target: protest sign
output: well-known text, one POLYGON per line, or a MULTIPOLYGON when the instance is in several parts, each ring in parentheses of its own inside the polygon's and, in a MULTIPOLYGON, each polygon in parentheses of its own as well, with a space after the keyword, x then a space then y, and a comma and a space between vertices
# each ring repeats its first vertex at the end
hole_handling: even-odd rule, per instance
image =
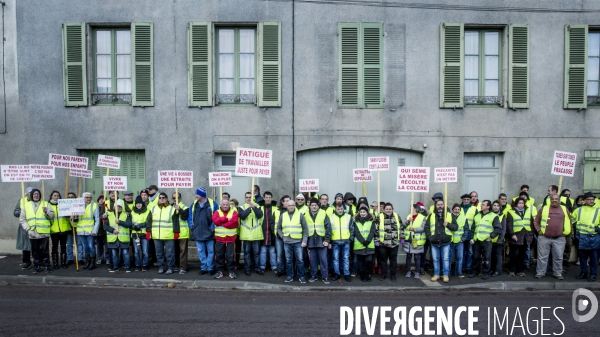
POLYGON ((361 182, 372 181, 373 179, 371 172, 367 169, 363 168, 355 168, 357 169, 353 169, 353 181, 356 182, 361 182))
POLYGON ((368 157, 368 164, 367 169, 371 171, 388 171, 389 169, 389 157, 387 156, 383 156, 381 157, 368 157))
POLYGON ((576 163, 577 153, 571 153, 560 151, 554 151, 553 162, 551 174, 556 175, 573 177, 576 163))
POLYGON ((158 173, 159 180, 158 187, 161 188, 193 188, 193 171, 167 170, 159 170, 158 173))
POLYGON ((434 182, 439 183, 456 182, 458 181, 457 174, 457 167, 444 167, 440 168, 434 168, 434 182))
POLYGON ((231 172, 209 172, 209 186, 212 187, 232 186, 232 181, 231 172))
POLYGON ((300 192, 318 192, 319 190, 319 179, 300 179, 299 182, 300 192))
POLYGON ((429 192, 430 168, 428 167, 398 167, 397 178, 397 191, 402 192, 429 192))
POLYGON ((86 170, 88 167, 88 158, 69 155, 65 155, 49 153, 49 158, 48 165, 50 165, 58 168, 73 169, 81 169, 86 170))
POLYGON ((31 164, 33 165, 29 165, 31 169, 31 173, 32 179, 55 179, 55 167, 50 165, 37 165, 31 164))
POLYGON ((1 178, 2 182, 29 182, 34 181, 34 177, 33 179, 30 165, 1 165, 0 168, 1 174, 1 178))
POLYGON ((121 158, 119 157, 110 156, 106 155, 101 155, 101 153, 98 157, 97 166, 100 167, 104 167, 110 169, 119 169, 120 167, 120 162, 121 158))
POLYGON ((85 209, 86 205, 84 199, 85 198, 74 198, 70 199, 58 199, 58 217, 76 216, 85 214, 85 209))
POLYGON ((125 176, 103 176, 103 189, 106 191, 123 191, 127 190, 127 177, 125 176))
POLYGON ((70 172, 70 176, 73 177, 87 178, 90 179, 93 177, 93 171, 89 170, 83 170, 75 169, 71 169, 70 172))
POLYGON ((241 176, 260 177, 271 178, 272 160, 272 150, 256 149, 237 148, 236 155, 236 175, 241 176))

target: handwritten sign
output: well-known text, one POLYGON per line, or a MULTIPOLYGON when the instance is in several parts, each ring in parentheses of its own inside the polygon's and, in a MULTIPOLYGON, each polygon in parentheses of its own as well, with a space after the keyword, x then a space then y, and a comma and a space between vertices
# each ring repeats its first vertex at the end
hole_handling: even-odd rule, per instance
POLYGON ((193 188, 193 171, 166 170, 163 170, 158 172, 159 181, 158 186, 160 188, 193 188))
POLYGON ((300 191, 303 192, 318 192, 319 190, 319 179, 300 179, 299 182, 300 191))
POLYGON ((76 216, 85 214, 85 209, 86 205, 84 199, 85 198, 74 198, 70 199, 58 199, 58 216, 61 217, 76 216))
POLYGON ((429 192, 430 168, 428 167, 398 167, 397 180, 397 191, 402 192, 429 192))
POLYGON ((231 172, 209 172, 209 187, 224 186, 232 186, 232 181, 231 172))
POLYGON ((356 168, 358 169, 353 169, 353 182, 363 182, 372 181, 373 179, 372 175, 370 171, 370 170, 362 168, 356 168))
POLYGON ((35 180, 32 177, 30 165, 1 165, 0 168, 1 174, 1 178, 2 182, 30 182, 35 180))
POLYGON ((51 153, 50 152, 49 157, 48 165, 50 165, 58 168, 73 169, 81 169, 86 170, 88 167, 88 158, 68 155, 55 154, 51 153))
POLYGON ((552 169, 551 174, 556 175, 566 176, 573 177, 574 173, 577 155, 576 153, 571 153, 559 151, 555 151, 554 153, 552 169))
POLYGON ((237 148, 236 153, 236 175, 241 176, 262 177, 269 178, 271 177, 272 161, 272 150, 256 149, 237 148))
POLYGON ((381 157, 368 157, 368 164, 367 168, 371 171, 388 171, 389 169, 389 157, 387 156, 383 156, 381 157))
POLYGON ((458 180, 457 175, 457 167, 445 167, 441 168, 435 168, 434 171, 434 182, 438 183, 442 182, 444 183, 451 182, 457 182, 458 180))
POLYGON ((123 191, 127 190, 127 177, 125 176, 103 176, 103 189, 107 191, 123 191))
POLYGON ((28 165, 30 166, 32 179, 55 179, 55 167, 50 165, 37 165, 31 164, 33 165, 28 165))
POLYGON ((91 179, 93 176, 93 171, 89 170, 71 169, 69 175, 72 177, 78 177, 91 179))
POLYGON ((101 155, 101 153, 98 157, 97 166, 99 167, 103 167, 111 169, 118 169, 120 168, 120 164, 121 158, 119 157, 110 156, 106 155, 101 155))

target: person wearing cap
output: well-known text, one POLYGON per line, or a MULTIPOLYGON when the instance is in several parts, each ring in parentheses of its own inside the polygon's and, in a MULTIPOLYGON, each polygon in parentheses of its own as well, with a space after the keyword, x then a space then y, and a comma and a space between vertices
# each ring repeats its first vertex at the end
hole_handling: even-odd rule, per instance
POLYGON ((60 259, 60 263, 63 269, 67 269, 67 256, 66 249, 67 235, 71 232, 72 228, 70 222, 70 217, 68 216, 58 217, 58 200, 63 198, 57 190, 51 192, 49 201, 48 202, 55 215, 54 219, 51 222, 50 235, 52 246, 51 257, 52 255, 52 264, 54 269, 59 269, 59 258, 58 251, 59 245, 61 250, 60 259))
MULTIPOLYGON (((512 201, 514 202, 523 195, 519 194, 523 192, 527 193, 528 196, 529 194, 529 185, 523 184, 525 185, 521 185, 518 196, 513 197, 512 201)), ((525 206, 528 207, 535 205, 535 199, 533 198, 529 198, 525 206)))
POLYGON ((414 279, 420 279, 422 257, 426 240, 425 228, 427 212, 424 204, 419 201, 413 205, 415 213, 407 220, 402 229, 404 230, 404 240, 403 249, 406 253, 406 278, 411 278, 411 263, 414 258, 415 270, 414 279))
POLYGON ((180 230, 179 237, 175 243, 175 251, 179 253, 176 257, 176 265, 179 266, 172 271, 180 273, 178 274, 186 274, 187 270, 188 250, 188 240, 190 237, 190 231, 189 227, 188 222, 189 213, 188 208, 183 202, 181 197, 181 193, 177 192, 177 194, 174 192, 172 195, 172 206, 174 206, 177 201, 180 208, 179 214, 180 230))
POLYGON ((142 189, 144 190, 140 191, 140 195, 139 195, 141 198, 143 203, 147 206, 148 206, 149 202, 149 193, 147 189, 142 189))
POLYGON ((100 225, 100 209, 97 203, 93 201, 89 192, 84 192, 83 194, 85 206, 85 210, 84 214, 77 217, 77 222, 73 222, 76 227, 77 237, 77 241, 81 243, 83 249, 84 265, 83 269, 88 270, 92 270, 96 268, 95 263, 96 257, 95 238, 98 233, 100 225))
POLYGON ((486 279, 490 278, 491 266, 492 240, 502 234, 502 226, 496 213, 492 212, 492 205, 490 200, 485 200, 480 203, 481 208, 481 212, 475 215, 471 229, 473 235, 470 242, 473 246, 473 265, 468 277, 473 278, 479 274, 480 268, 483 275, 482 279, 486 279))
MULTIPOLYGON (((31 268, 31 244, 27 233, 19 223, 17 231, 16 242, 16 249, 22 251, 22 262, 20 265, 23 270, 31 268)), ((17 218, 19 218, 21 214, 21 210, 24 210, 25 204, 31 200, 31 192, 33 188, 28 186, 25 190, 25 196, 18 201, 13 214, 17 218)))
POLYGON ((147 187, 148 195, 148 208, 152 209, 152 207, 157 205, 159 201, 157 197, 161 194, 160 193, 157 186, 155 185, 151 185, 147 187))
POLYGON ((175 240, 179 239, 180 225, 180 217, 177 211, 181 212, 178 204, 171 206, 166 193, 160 191, 157 204, 151 208, 148 216, 146 237, 148 241, 153 238, 156 252, 158 267, 159 267, 158 274, 172 274, 176 268, 175 263, 175 248, 174 250, 175 240), (167 260, 167 269, 165 273, 165 256, 167 260))
MULTIPOLYGON (((471 200, 471 196, 468 194, 463 194, 461 197, 460 215, 464 216, 466 222, 465 224, 470 230, 473 224, 473 220, 475 216, 479 211, 476 207, 472 207, 471 200)), ((466 240, 463 240, 463 249, 464 253, 463 260, 463 268, 462 272, 470 273, 472 263, 473 247, 470 242, 470 238, 466 240)))
POLYGON ((382 281, 386 279, 388 267, 388 259, 389 261, 390 280, 395 283, 396 279, 397 263, 397 256, 399 247, 400 229, 402 224, 400 218, 397 213, 393 212, 393 205, 390 203, 386 203, 383 212, 377 217, 378 221, 378 229, 376 239, 376 243, 379 243, 377 250, 379 251, 380 261, 380 265, 382 268, 382 273, 378 280, 382 281))
POLYGON ((131 190, 127 190, 124 192, 123 203, 123 209, 126 213, 130 214, 131 212, 135 206, 133 195, 134 194, 131 190))
POLYGON ((283 239, 286 261, 286 271, 287 277, 285 280, 286 283, 292 282, 294 278, 294 255, 295 259, 300 283, 306 283, 303 256, 303 248, 307 246, 308 229, 304 214, 303 214, 296 209, 294 201, 289 200, 286 205, 286 211, 282 213, 279 221, 277 225, 277 232, 279 237, 283 239))
POLYGON ((263 236, 264 238, 261 243, 260 252, 260 267, 259 274, 263 276, 267 265, 267 255, 269 255, 269 259, 273 272, 277 273, 277 259, 275 237, 276 239, 276 232, 275 225, 278 219, 275 221, 274 212, 277 208, 277 202, 272 200, 273 194, 269 191, 265 191, 262 197, 257 197, 257 203, 261 204, 260 208, 263 214, 262 223, 263 236))
POLYGON ((123 200, 117 200, 114 205, 113 210, 107 213, 107 220, 104 224, 104 228, 107 233, 107 247, 111 250, 113 265, 108 270, 112 273, 119 271, 119 250, 123 259, 125 271, 129 274, 131 272, 130 265, 129 250, 130 238, 130 230, 132 226, 131 216, 130 216, 124 211, 123 200))
POLYGON ((260 273, 260 247, 261 243, 264 238, 261 219, 263 218, 263 212, 253 201, 253 195, 249 192, 245 192, 245 202, 240 211, 239 210, 240 228, 239 235, 243 245, 244 257, 244 267, 246 275, 251 275, 252 266, 254 265, 255 272, 260 273))
POLYGON ((42 262, 45 267, 47 273, 52 273, 52 268, 50 264, 49 253, 49 243, 51 222, 55 215, 52 209, 47 202, 41 199, 41 192, 37 189, 32 189, 31 194, 31 201, 25 202, 19 218, 21 225, 28 235, 31 244, 34 263, 34 273, 41 273, 42 262))
POLYGON ((439 192, 435 192, 432 198, 433 204, 430 206, 429 211, 430 214, 435 212, 436 206, 437 201, 442 200, 440 201, 444 201, 443 193, 439 192))
POLYGON ((589 191, 584 194, 584 205, 578 208, 573 212, 572 216, 575 228, 575 237, 578 242, 578 252, 581 271, 577 279, 587 279, 591 282, 596 281, 597 275, 598 258, 597 251, 600 246, 600 208, 595 207, 595 195, 589 191))
POLYGON ((305 214, 308 210, 308 208, 306 204, 305 203, 305 196, 301 193, 297 195, 295 199, 296 203, 296 209, 303 214, 305 214))
POLYGON ((217 271, 214 277, 216 279, 222 278, 224 276, 225 268, 227 268, 230 278, 233 279, 237 278, 235 271, 236 265, 235 254, 235 250, 237 231, 239 225, 238 218, 238 212, 231 208, 229 199, 223 198, 219 209, 212 214, 212 220, 215 225, 215 258, 217 271))
POLYGON ((537 246, 538 256, 536 268, 536 278, 541 278, 545 276, 547 268, 550 252, 552 253, 552 266, 553 276, 562 281, 563 263, 563 254, 566 242, 566 236, 570 235, 571 231, 571 215, 567 207, 561 204, 559 196, 555 194, 551 196, 551 205, 542 207, 535 218, 534 223, 535 230, 538 234, 538 239, 537 246))
POLYGON ((369 271, 375 251, 375 237, 377 234, 377 229, 376 224, 373 220, 373 216, 369 212, 368 203, 361 203, 359 198, 358 211, 353 220, 355 227, 353 245, 353 252, 357 259, 357 269, 362 282, 371 282, 369 271))
POLYGON ((451 261, 450 258, 450 246, 453 236, 453 232, 457 230, 458 226, 452 216, 452 213, 448 212, 444 209, 444 201, 440 199, 436 201, 435 207, 435 211, 428 216, 425 225, 425 231, 427 239, 431 245, 431 252, 433 263, 434 274, 430 281, 436 282, 440 277, 440 272, 442 273, 443 283, 449 282, 450 268, 451 261))
POLYGON ((148 270, 149 256, 148 245, 149 243, 146 237, 147 229, 147 221, 150 210, 148 209, 141 196, 137 196, 135 200, 135 206, 132 210, 131 217, 132 226, 131 235, 134 245, 133 244, 135 263, 135 271, 140 271, 145 272, 148 270))
POLYGON ((215 275, 214 264, 215 255, 214 248, 215 241, 214 234, 214 225, 212 220, 213 212, 218 209, 218 205, 210 198, 208 198, 205 187, 201 187, 196 189, 194 202, 189 206, 187 224, 190 231, 190 237, 195 240, 199 259, 200 259, 200 268, 199 275, 203 275, 208 274, 215 275))
POLYGON ((311 277, 308 282, 314 282, 318 280, 317 274, 320 266, 322 280, 325 284, 329 284, 328 273, 328 266, 327 249, 331 241, 331 224, 325 210, 321 209, 318 199, 312 198, 309 203, 309 211, 304 214, 308 231, 308 238, 307 245, 310 263, 310 269, 311 277))
POLYGON ((450 261, 455 260, 455 271, 453 275, 463 279, 463 271, 464 246, 463 241, 469 241, 470 233, 470 229, 467 225, 465 216, 461 213, 461 209, 460 204, 456 203, 452 207, 452 212, 453 220, 457 225, 457 230, 452 232, 453 233, 452 242, 450 246, 450 261))

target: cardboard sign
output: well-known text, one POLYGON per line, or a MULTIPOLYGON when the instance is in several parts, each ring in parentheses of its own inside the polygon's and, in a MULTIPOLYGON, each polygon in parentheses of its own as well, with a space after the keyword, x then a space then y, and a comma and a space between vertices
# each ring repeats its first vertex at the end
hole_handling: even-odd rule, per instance
POLYGON ((430 168, 428 167, 398 167, 397 180, 397 191, 402 192, 429 192, 430 168))
POLYGON ((1 174, 1 178, 2 182, 30 182, 35 180, 32 177, 30 165, 1 165, 0 168, 1 174))
POLYGON ((84 199, 84 198, 74 198, 70 199, 58 199, 58 216, 61 217, 72 216, 85 215, 85 210, 86 205, 84 199))
POLYGON ((50 152, 49 157, 48 165, 50 165, 58 168, 73 169, 80 169, 87 170, 88 166, 88 158, 68 155, 55 154, 51 153, 50 152))
POLYGON ((241 176, 262 177, 269 178, 271 177, 272 161, 272 150, 256 149, 237 148, 236 153, 236 175, 241 176))
POLYGON ((159 181, 158 186, 160 188, 193 188, 193 171, 166 170, 159 171, 158 172, 159 181))
POLYGON ((318 192, 319 190, 319 179, 300 179, 299 182, 300 192, 318 192))
POLYGON ((120 167, 120 163, 121 159, 122 158, 118 157, 103 155, 99 155, 98 157, 97 166, 99 167, 103 167, 111 169, 119 169, 120 167))
POLYGON ((551 174, 556 175, 566 176, 573 177, 574 175, 574 171, 576 163, 577 153, 571 153, 559 151, 555 151, 554 153, 552 169, 551 174))
POLYGON ((127 177, 125 176, 103 176, 103 189, 107 191, 123 191, 127 190, 127 177))
POLYGON ((55 167, 50 165, 32 165, 34 164, 30 165, 32 179, 55 179, 55 167))
POLYGON ((382 157, 368 157, 368 164, 367 168, 371 171, 388 171, 389 169, 389 158, 388 156, 384 156, 382 157))
POLYGON ((226 186, 232 186, 232 181, 231 172, 209 172, 209 187, 226 186))
POLYGON ((361 168, 356 168, 358 169, 353 169, 353 182, 363 182, 372 181, 373 179, 371 172, 367 169, 361 168))
POLYGON ((93 176, 93 171, 89 170, 83 170, 75 169, 71 169, 69 175, 72 177, 78 177, 91 179, 93 176))
POLYGON ((434 171, 434 182, 439 183, 455 182, 459 181, 457 177, 458 173, 457 167, 445 167, 441 168, 435 168, 434 171))

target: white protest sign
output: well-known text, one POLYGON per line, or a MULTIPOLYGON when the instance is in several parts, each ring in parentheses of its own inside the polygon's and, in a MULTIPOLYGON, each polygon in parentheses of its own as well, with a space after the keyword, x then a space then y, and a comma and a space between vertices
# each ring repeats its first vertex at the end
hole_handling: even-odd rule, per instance
POLYGON ((371 172, 367 169, 361 168, 356 168, 358 169, 353 169, 353 182, 363 182, 372 181, 373 179, 371 172))
POLYGON ((91 179, 93 176, 93 171, 89 170, 71 169, 69 175, 72 177, 78 177, 91 179))
POLYGON ((299 179, 299 182, 300 192, 318 192, 319 190, 319 179, 299 179))
POLYGON ((32 179, 55 179, 55 167, 50 165, 37 165, 31 164, 33 165, 29 165, 31 169, 31 173, 32 179))
POLYGON ((99 167, 103 167, 111 169, 118 169, 120 168, 120 164, 121 158, 119 157, 110 156, 106 155, 101 155, 101 153, 98 157, 97 166, 99 167))
POLYGON ((86 170, 88 166, 88 158, 68 155, 54 154, 50 152, 49 157, 48 165, 60 168, 71 169, 81 169, 86 170))
POLYGON ((430 168, 428 167, 398 167, 397 180, 397 191, 402 192, 429 192, 430 168))
POLYGON ((70 199, 58 199, 58 216, 61 217, 71 216, 84 215, 85 211, 86 204, 85 203, 84 198, 74 198, 70 199))
POLYGON ((577 154, 575 153, 571 153, 559 151, 555 151, 554 153, 552 169, 551 174, 556 175, 566 176, 573 177, 574 175, 574 171, 576 162, 577 154))
POLYGON ((226 186, 232 186, 232 181, 231 172, 209 172, 209 187, 226 186))
POLYGON ((0 168, 1 174, 1 178, 2 182, 27 182, 36 181, 32 177, 30 165, 1 165, 0 168))
POLYGON ((438 183, 457 182, 458 182, 457 173, 458 172, 457 167, 444 167, 442 168, 434 168, 434 182, 438 183))
POLYGON ((158 173, 159 180, 158 187, 161 188, 193 188, 193 171, 166 170, 159 170, 158 173))
POLYGON ((125 176, 103 176, 103 190, 108 191, 123 191, 127 190, 127 177, 125 176))
POLYGON ((271 177, 272 161, 272 150, 256 149, 237 148, 236 153, 236 175, 241 176, 262 177, 269 178, 271 177))
POLYGON ((383 156, 381 157, 368 157, 368 164, 367 169, 371 171, 388 171, 389 169, 389 157, 387 156, 383 156))

